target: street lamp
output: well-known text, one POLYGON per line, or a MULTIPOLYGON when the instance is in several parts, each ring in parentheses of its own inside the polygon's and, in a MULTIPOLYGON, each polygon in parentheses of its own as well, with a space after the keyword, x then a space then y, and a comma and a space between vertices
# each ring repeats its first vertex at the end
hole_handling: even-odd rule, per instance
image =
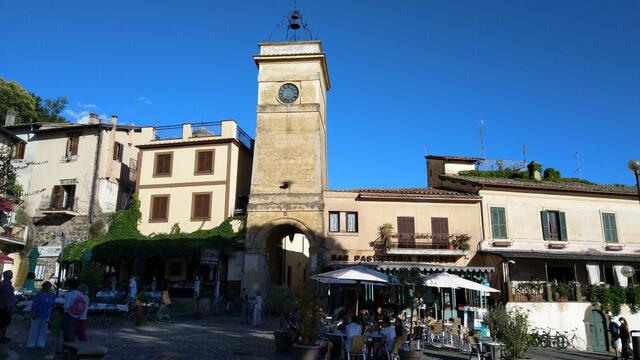
POLYGON ((628 163, 628 168, 633 172, 636 177, 636 185, 637 185, 639 201, 640 201, 640 160, 630 160, 628 163))

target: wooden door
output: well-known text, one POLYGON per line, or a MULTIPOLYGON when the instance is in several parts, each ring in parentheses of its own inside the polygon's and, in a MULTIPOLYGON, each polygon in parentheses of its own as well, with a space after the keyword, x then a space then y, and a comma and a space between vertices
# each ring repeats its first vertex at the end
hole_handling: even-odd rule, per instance
POLYGON ((604 317, 600 311, 596 310, 592 310, 590 315, 589 324, 589 334, 591 346, 591 350, 594 352, 607 352, 607 335, 605 321, 604 317))

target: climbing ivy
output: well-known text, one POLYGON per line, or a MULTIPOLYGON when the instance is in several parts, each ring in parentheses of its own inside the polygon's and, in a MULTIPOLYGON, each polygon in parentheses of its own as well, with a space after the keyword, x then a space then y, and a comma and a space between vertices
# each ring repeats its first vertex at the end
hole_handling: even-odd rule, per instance
POLYGON ((235 233, 231 223, 234 218, 228 218, 218 226, 211 229, 199 229, 190 233, 183 233, 177 228, 173 228, 170 234, 154 234, 146 237, 138 231, 138 224, 141 218, 138 199, 134 198, 129 209, 115 213, 112 217, 112 222, 108 233, 102 236, 92 238, 84 242, 71 245, 65 248, 64 261, 69 262, 93 260, 104 263, 114 263, 123 258, 140 257, 187 257, 193 255, 194 250, 204 247, 214 247, 225 253, 242 249, 241 241, 244 237, 244 228, 235 233))

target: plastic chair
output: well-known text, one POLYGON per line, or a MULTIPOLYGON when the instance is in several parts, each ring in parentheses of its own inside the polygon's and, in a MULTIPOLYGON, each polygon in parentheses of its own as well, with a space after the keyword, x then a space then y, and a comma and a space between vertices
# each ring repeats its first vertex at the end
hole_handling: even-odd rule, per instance
POLYGON ((387 355, 387 359, 390 360, 395 360, 399 359, 399 351, 402 345, 404 340, 402 336, 396 336, 394 340, 393 347, 389 350, 387 346, 385 341, 384 349, 387 355))
POLYGON ((358 335, 352 337, 352 342, 351 349, 347 348, 347 359, 349 360, 353 357, 360 357, 364 360, 366 360, 367 356, 367 352, 365 344, 365 340, 364 336, 358 335))
POLYGON ((435 347, 443 347, 444 345, 444 326, 441 322, 437 322, 432 326, 430 334, 430 344, 435 347))
POLYGON ((484 359, 486 354, 488 354, 488 352, 483 349, 482 345, 479 341, 477 336, 469 336, 468 338, 471 349, 471 353, 469 357, 469 360, 471 360, 474 355, 476 355, 479 360, 484 359))

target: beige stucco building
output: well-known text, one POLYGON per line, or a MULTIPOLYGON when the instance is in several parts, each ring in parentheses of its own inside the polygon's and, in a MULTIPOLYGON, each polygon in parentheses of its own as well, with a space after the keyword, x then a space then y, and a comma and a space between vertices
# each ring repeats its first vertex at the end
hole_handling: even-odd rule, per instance
MULTIPOLYGON (((105 225, 108 214, 126 208, 135 188, 136 161, 138 150, 135 146, 140 140, 141 130, 134 126, 118 125, 115 115, 109 123, 101 123, 96 114, 91 114, 89 124, 57 123, 36 123, 7 126, 6 129, 26 142, 21 158, 13 160, 18 170, 17 179, 24 191, 20 210, 33 226, 27 242, 39 250, 40 255, 35 270, 37 280, 42 280, 57 272, 57 258, 63 245, 89 239, 91 224, 98 220, 105 225)), ((21 268, 15 283, 21 286, 26 270, 21 268)))
POLYGON ((142 216, 139 231, 146 235, 153 233, 169 233, 176 223, 182 232, 192 232, 198 229, 209 229, 219 225, 223 221, 237 212, 245 213, 248 196, 252 161, 251 140, 237 125, 232 119, 218 122, 159 127, 142 128, 143 141, 140 145, 138 186, 137 190, 142 216))
MULTIPOLYGON (((532 326, 548 327, 549 323, 548 313, 563 314, 553 319, 553 328, 564 332, 578 328, 579 348, 597 351, 607 351, 606 324, 609 318, 598 306, 592 306, 588 294, 589 285, 626 286, 640 283, 638 273, 628 279, 623 273, 623 266, 627 265, 636 269, 640 266, 640 208, 637 190, 629 186, 592 184, 585 182, 539 179, 533 174, 525 179, 473 176, 460 171, 475 170, 479 158, 427 156, 429 183, 444 189, 462 191, 480 196, 482 200, 481 214, 482 236, 479 246, 479 261, 486 266, 493 266, 498 270, 493 285, 502 290, 503 300, 531 311, 532 326)), ((640 327, 640 318, 624 306, 622 315, 629 320, 632 328, 640 327)))

